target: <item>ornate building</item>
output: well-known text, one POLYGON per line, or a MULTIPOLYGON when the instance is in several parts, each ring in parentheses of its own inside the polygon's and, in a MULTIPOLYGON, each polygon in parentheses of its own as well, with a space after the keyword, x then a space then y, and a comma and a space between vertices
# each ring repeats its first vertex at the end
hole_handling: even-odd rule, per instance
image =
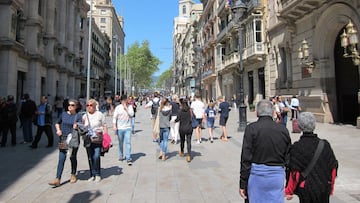
POLYGON ((87 14, 89 7, 85 0, 76 1, 36 0, 32 1, 18 0, 11 0, 7 1, 0 1, 0 8, 1 18, 3 22, 0 31, 0 87, 1 85, 0 95, 5 96, 9 94, 15 95, 18 102, 23 93, 29 93, 34 100, 37 102, 41 95, 48 95, 52 100, 55 95, 64 96, 76 97, 82 93, 84 79, 81 74, 85 68, 86 58, 86 45, 88 32, 87 19, 87 14))

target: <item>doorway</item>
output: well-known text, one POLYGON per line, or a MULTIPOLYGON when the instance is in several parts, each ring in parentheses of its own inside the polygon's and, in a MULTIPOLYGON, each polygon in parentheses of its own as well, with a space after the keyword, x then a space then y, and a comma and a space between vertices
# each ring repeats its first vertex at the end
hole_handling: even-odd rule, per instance
POLYGON ((342 32, 345 27, 338 33, 337 39, 335 43, 334 57, 335 61, 335 78, 336 88, 337 110, 337 116, 333 119, 337 123, 356 125, 356 120, 359 114, 358 100, 357 96, 359 88, 359 74, 358 67, 354 65, 354 64, 351 58, 343 58, 344 50, 341 46, 341 40, 340 36, 342 32))

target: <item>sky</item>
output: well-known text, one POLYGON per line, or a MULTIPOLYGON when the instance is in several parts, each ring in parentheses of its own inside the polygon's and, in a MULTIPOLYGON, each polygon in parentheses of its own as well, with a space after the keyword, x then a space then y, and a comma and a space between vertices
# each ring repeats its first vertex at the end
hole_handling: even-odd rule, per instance
POLYGON ((148 40, 150 44, 150 49, 153 55, 157 57, 163 63, 159 65, 159 71, 153 75, 159 76, 163 72, 169 69, 172 64, 173 53, 172 46, 173 20, 178 14, 178 0, 113 0, 113 1, 117 14, 124 17, 125 47, 125 52, 128 50, 126 49, 137 41, 141 44, 144 40, 148 40))

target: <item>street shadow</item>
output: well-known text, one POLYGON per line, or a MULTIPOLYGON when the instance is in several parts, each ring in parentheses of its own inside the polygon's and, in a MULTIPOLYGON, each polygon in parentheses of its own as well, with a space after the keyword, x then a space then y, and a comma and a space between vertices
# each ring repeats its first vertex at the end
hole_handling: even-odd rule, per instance
POLYGON ((91 191, 86 191, 74 194, 68 202, 69 203, 87 202, 91 202, 95 200, 103 194, 98 190, 97 190, 93 192, 91 191))
POLYGON ((134 153, 136 154, 131 154, 131 156, 132 162, 136 162, 140 157, 144 157, 147 155, 144 153, 134 153))
POLYGON ((191 155, 192 159, 195 157, 199 157, 203 155, 199 152, 193 151, 191 151, 191 155))
POLYGON ((166 153, 166 155, 167 159, 171 159, 171 158, 176 156, 180 153, 177 151, 174 151, 166 153))
POLYGON ((144 130, 135 130, 135 134, 136 134, 143 131, 144 130))
MULTIPOLYGON (((104 179, 109 178, 111 176, 117 176, 122 174, 122 168, 121 168, 117 166, 112 166, 114 167, 106 168, 101 168, 101 178, 104 179)), ((90 171, 88 170, 80 170, 77 176, 78 180, 88 180, 90 176, 90 171)))

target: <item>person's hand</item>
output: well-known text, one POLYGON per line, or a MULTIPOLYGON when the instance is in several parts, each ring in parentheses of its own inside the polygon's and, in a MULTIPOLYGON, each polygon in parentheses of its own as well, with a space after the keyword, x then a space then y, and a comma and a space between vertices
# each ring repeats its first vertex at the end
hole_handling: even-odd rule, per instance
POLYGON ((116 126, 113 126, 113 130, 116 131, 117 130, 116 126))
POLYGON ((56 132, 57 135, 60 136, 62 135, 62 132, 59 128, 56 132))
POLYGON ((293 197, 293 195, 285 195, 287 200, 291 200, 293 197))
POLYGON ((246 192, 244 189, 240 189, 239 191, 240 195, 243 199, 247 199, 246 192))

